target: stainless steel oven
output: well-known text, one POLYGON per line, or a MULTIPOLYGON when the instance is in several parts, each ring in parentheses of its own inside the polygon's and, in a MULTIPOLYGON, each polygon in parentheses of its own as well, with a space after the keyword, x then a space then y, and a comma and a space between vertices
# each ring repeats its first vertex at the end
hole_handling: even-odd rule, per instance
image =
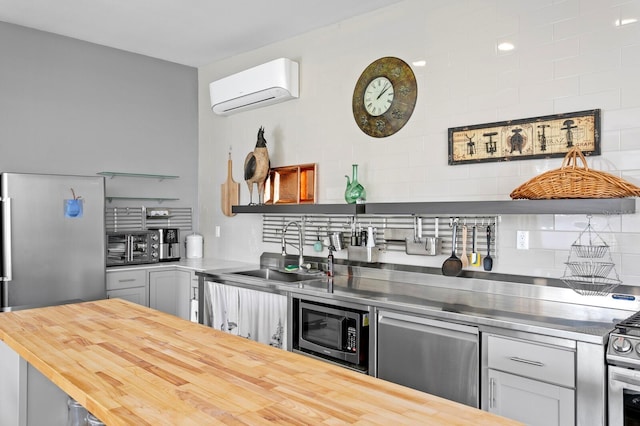
POLYGON ((640 426, 640 370, 623 368, 615 366, 609 366, 608 372, 609 378, 609 426, 616 426, 621 425, 630 426, 640 426))
POLYGON ((300 352, 337 363, 364 372, 368 372, 369 352, 369 311, 305 300, 294 299, 294 351, 300 352))
POLYGON ((610 426, 640 426, 640 312, 615 325, 617 329, 610 334, 607 347, 608 381, 608 418, 610 426))

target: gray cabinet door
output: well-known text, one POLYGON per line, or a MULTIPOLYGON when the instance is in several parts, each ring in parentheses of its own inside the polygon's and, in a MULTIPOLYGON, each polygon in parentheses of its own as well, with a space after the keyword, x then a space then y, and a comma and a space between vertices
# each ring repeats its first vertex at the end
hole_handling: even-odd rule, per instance
POLYGON ((150 307, 188 320, 190 315, 190 274, 185 271, 171 270, 169 271, 153 271, 149 272, 149 305, 150 307))
POLYGON ((531 426, 559 426, 575 424, 574 407, 574 390, 494 370, 488 369, 489 403, 488 411, 500 415, 519 421, 531 426))
POLYGON ((383 379, 477 408, 479 404, 479 355, 478 330, 474 327, 456 324, 415 316, 381 311, 378 315, 377 376, 383 379))

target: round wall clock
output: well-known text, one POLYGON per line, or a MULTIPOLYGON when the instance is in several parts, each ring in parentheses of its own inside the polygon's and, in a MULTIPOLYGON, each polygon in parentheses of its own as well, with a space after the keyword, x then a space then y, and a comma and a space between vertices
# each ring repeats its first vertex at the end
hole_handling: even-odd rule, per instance
POLYGON ((415 76, 408 64, 398 58, 392 57, 383 57, 370 64, 362 73, 355 86, 353 95, 352 104, 354 119, 361 130, 370 136, 380 138, 389 136, 397 132, 407 123, 413 112, 417 98, 417 85, 415 76))

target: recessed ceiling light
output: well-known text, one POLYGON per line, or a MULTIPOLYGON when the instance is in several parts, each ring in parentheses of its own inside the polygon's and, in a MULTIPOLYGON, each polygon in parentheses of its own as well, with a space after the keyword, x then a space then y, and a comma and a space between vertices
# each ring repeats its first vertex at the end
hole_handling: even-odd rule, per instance
POLYGON ((417 67, 421 67, 426 66, 426 60, 420 60, 412 62, 412 65, 417 67))
POLYGON ((635 23, 638 21, 636 18, 627 18, 625 19, 617 19, 614 24, 616 26, 622 26, 630 24, 635 23))
POLYGON ((514 49, 515 47, 512 43, 508 42, 500 42, 497 47, 499 51, 509 51, 514 49))

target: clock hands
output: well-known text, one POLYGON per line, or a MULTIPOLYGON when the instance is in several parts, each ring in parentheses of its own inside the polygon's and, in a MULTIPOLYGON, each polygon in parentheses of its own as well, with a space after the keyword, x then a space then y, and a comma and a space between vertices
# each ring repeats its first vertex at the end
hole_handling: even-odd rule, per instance
POLYGON ((386 83, 384 88, 383 89, 377 97, 376 99, 378 99, 386 92, 389 87, 391 87, 391 85, 387 83, 386 83))

